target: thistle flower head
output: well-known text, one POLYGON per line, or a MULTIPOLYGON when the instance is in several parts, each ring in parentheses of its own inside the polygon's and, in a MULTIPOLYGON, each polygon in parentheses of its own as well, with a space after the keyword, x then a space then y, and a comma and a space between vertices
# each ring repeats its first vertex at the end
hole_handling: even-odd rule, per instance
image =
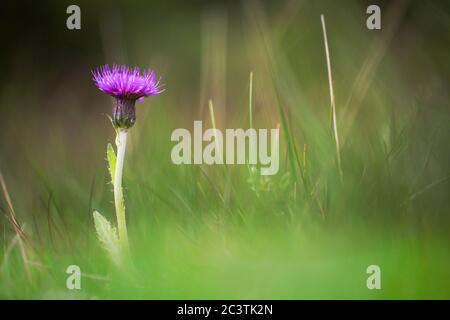
POLYGON ((97 69, 92 71, 93 79, 97 87, 102 91, 114 97, 119 98, 134 100, 152 95, 156 95, 161 92, 159 88, 159 81, 155 81, 154 71, 150 70, 144 70, 141 75, 141 70, 137 67, 132 68, 125 65, 114 65, 111 69, 109 65, 104 65, 97 69))
POLYGON ((156 81, 153 70, 144 70, 141 74, 141 70, 137 67, 132 68, 125 65, 114 65, 111 69, 109 65, 105 65, 92 71, 93 80, 96 86, 102 91, 116 98, 112 114, 112 122, 115 127, 120 128, 127 129, 134 125, 136 119, 135 112, 135 104, 136 100, 140 100, 148 96, 156 95, 162 92, 159 86, 160 80, 156 81))

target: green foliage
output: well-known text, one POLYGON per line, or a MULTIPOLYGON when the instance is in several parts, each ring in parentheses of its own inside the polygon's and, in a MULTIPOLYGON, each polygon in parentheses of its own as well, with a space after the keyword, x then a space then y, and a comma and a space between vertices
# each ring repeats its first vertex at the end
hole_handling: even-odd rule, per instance
MULTIPOLYGON (((296 1, 279 1, 266 8, 264 2, 245 2, 243 11, 229 11, 224 19, 202 19, 202 30, 198 24, 201 13, 186 9, 182 29, 171 19, 156 19, 159 28, 133 29, 137 21, 148 21, 149 11, 128 7, 123 19, 128 56, 134 64, 169 69, 165 92, 137 106, 138 120, 130 133, 123 178, 132 266, 111 264, 111 257, 117 261, 118 241, 116 225, 91 208, 97 208, 108 217, 114 216, 111 185, 115 171, 115 144, 106 147, 108 171, 104 169, 105 142, 115 134, 99 114, 111 109, 104 95, 87 107, 89 74, 80 75, 87 83, 79 84, 76 70, 60 87, 37 78, 28 82, 31 65, 25 68, 23 82, 18 68, 0 97, 7 111, 1 115, 0 163, 19 222, 33 251, 29 261, 33 282, 28 281, 12 224, 1 214, 0 277, 0 298, 73 298, 272 299, 325 298, 392 299, 450 298, 450 262, 449 153, 448 42, 442 41, 440 32, 450 29, 449 15, 437 14, 439 6, 411 0, 407 16, 397 24, 398 28, 390 38, 389 3, 381 32, 366 30, 361 0, 343 2, 308 1, 297 7, 296 1), (171 134, 175 128, 191 128, 194 120, 208 121, 207 98, 215 102, 215 121, 218 128, 275 128, 280 125, 280 172, 275 176, 261 176, 258 165, 174 165, 170 160, 171 134), (327 69, 319 14, 326 14, 344 179, 342 184, 337 169, 335 145, 330 132, 327 69), (83 272, 82 289, 76 293, 65 290, 66 267, 77 263, 83 272), (366 289, 366 268, 373 263, 382 267, 382 291, 366 289), (64 87, 72 90, 62 112, 60 100, 39 93, 48 85, 55 97, 64 96, 64 87), (141 41, 153 30, 161 46, 141 41), (212 65, 223 58, 225 69, 212 65), (247 93, 249 70, 254 76, 247 93), (56 111, 42 113, 42 106, 56 111), (227 43, 226 51, 215 44, 227 43)), ((55 68, 38 68, 43 79, 55 79, 55 68)), ((94 59, 91 55, 79 69, 84 70, 94 59)), ((1 197, 0 210, 9 208, 1 197)))
POLYGON ((98 211, 94 210, 93 212, 94 224, 98 239, 104 248, 110 255, 112 259, 116 262, 120 262, 120 249, 119 240, 116 228, 112 226, 110 222, 102 215, 98 211))

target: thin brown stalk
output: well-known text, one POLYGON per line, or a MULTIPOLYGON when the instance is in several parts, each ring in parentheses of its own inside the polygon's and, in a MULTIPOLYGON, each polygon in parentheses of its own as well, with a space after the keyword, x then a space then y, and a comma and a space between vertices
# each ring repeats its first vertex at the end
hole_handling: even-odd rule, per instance
POLYGON ((8 217, 12 224, 14 229, 22 257, 25 271, 27 276, 28 280, 31 281, 31 272, 28 263, 28 255, 27 248, 25 242, 25 235, 22 228, 18 222, 16 214, 4 179, 2 172, 0 170, 0 183, 7 205, 8 205, 9 217, 8 217))

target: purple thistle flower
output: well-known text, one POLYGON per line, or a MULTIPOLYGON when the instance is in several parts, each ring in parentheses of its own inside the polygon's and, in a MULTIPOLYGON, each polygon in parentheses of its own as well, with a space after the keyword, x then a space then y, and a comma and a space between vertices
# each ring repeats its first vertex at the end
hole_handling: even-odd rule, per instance
POLYGON ((114 126, 118 128, 128 129, 134 125, 136 119, 135 110, 135 104, 136 100, 142 101, 145 97, 152 95, 156 95, 162 92, 159 86, 160 80, 156 81, 153 70, 144 70, 142 73, 138 67, 131 68, 125 65, 113 65, 112 70, 107 64, 97 69, 92 71, 93 81, 100 90, 116 98, 112 114, 112 121, 114 126))

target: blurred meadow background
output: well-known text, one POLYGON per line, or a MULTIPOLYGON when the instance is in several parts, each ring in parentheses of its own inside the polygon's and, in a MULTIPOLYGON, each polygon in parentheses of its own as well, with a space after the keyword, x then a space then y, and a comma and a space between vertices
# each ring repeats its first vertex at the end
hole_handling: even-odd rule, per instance
POLYGON ((294 0, 272 1, 80 1, 74 3, 66 1, 44 1, 20 5, 10 0, 0 3, 2 46, 0 53, 0 165, 2 187, 0 195, 0 297, 6 299, 78 298, 83 299, 133 298, 142 299, 313 299, 318 298, 407 299, 450 298, 449 122, 450 118, 450 5, 448 1, 330 1, 294 0), (113 265, 96 238, 92 215, 94 208, 115 222, 112 188, 106 165, 106 144, 114 143, 115 133, 106 115, 111 113, 112 99, 97 89, 91 79, 91 68, 114 63, 151 68, 162 77, 166 92, 137 105, 137 123, 130 133, 124 171, 124 187, 132 260, 124 267, 113 265), (193 128, 193 120, 203 120, 204 128, 211 126, 208 100, 213 100, 217 128, 249 128, 250 71, 253 75, 252 92, 253 126, 257 128, 280 128, 280 170, 276 176, 262 177, 245 166, 174 165, 171 161, 171 132, 177 128, 193 128), (330 117, 330 96, 320 14, 325 15, 333 78, 342 171, 340 175, 330 117), (366 29, 366 7, 378 3, 382 13, 382 31, 366 29), (81 30, 66 29, 66 7, 73 3, 81 7, 81 30), (78 265, 82 270, 81 290, 66 289, 67 266, 78 265), (368 290, 366 268, 373 264, 381 266, 381 290, 368 290))

